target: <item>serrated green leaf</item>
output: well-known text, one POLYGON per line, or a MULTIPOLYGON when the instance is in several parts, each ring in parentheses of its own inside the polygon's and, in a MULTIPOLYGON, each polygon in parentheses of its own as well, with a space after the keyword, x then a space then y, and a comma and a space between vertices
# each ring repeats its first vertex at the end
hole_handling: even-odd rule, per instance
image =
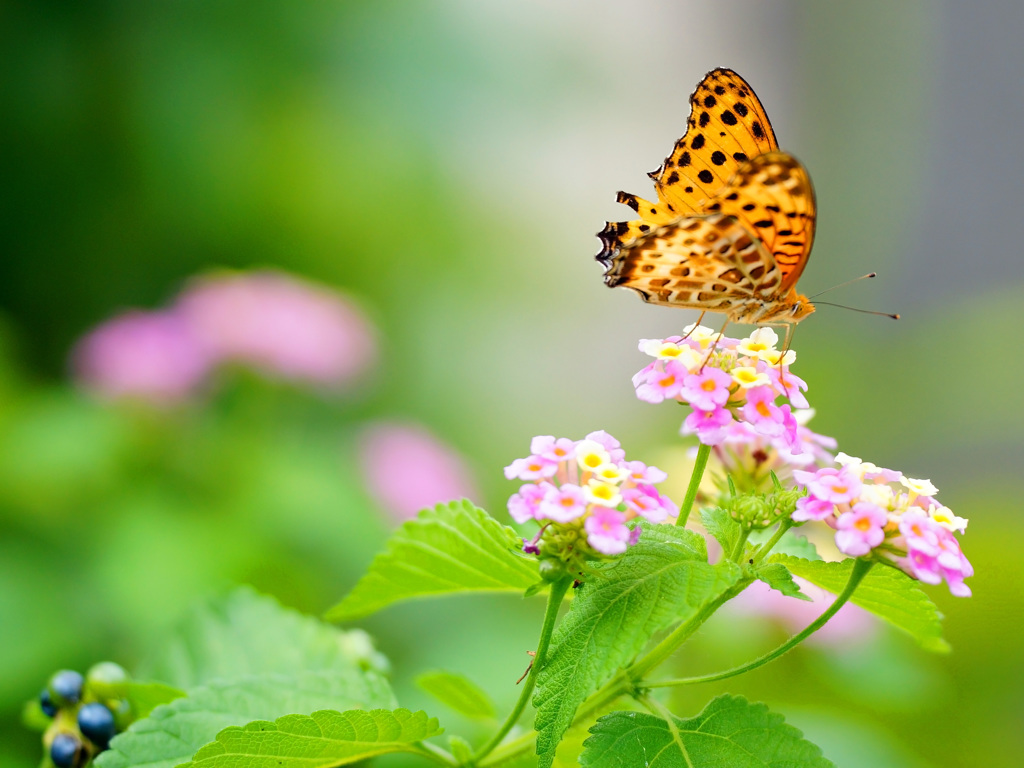
POLYGON ((754 571, 756 578, 764 582, 771 588, 778 591, 787 596, 807 601, 811 601, 810 597, 804 594, 794 580, 792 574, 782 563, 772 562, 757 567, 754 571))
POLYGON ((640 542, 581 588, 566 616, 555 632, 548 662, 540 672, 535 696, 538 764, 542 768, 550 767, 557 745, 571 722, 580 703, 637 655, 654 633, 692 616, 735 584, 741 576, 740 569, 730 561, 714 566, 707 563, 704 539, 694 532, 672 526, 644 524, 640 542))
MULTIPOLYGON (((877 564, 865 577, 852 596, 851 601, 909 634, 925 649, 934 652, 949 652, 949 645, 942 637, 941 614, 935 605, 919 587, 917 582, 896 568, 877 564)), ((812 561, 777 554, 769 560, 784 565, 790 572, 834 594, 841 592, 848 580, 854 563, 852 559, 836 562, 812 561)))
POLYGON ((403 524, 389 539, 387 551, 377 556, 366 573, 347 596, 325 615, 331 621, 344 621, 361 618, 397 601, 413 598, 464 592, 523 592, 539 580, 537 562, 520 554, 521 540, 512 529, 502 525, 468 501, 460 501, 421 511, 418 517, 403 524))
POLYGON ((275 600, 246 587, 240 587, 216 599, 197 605, 170 635, 144 668, 146 678, 161 680, 184 690, 216 680, 229 680, 269 673, 293 674, 298 672, 349 668, 368 665, 365 655, 355 647, 366 643, 348 643, 348 634, 314 618, 283 607, 275 600))
POLYGON ((717 508, 705 508, 700 511, 701 520, 705 528, 719 544, 727 556, 734 550, 742 532, 742 528, 731 516, 728 511, 717 508))
POLYGON ((368 711, 317 711, 309 715, 289 715, 279 718, 275 722, 255 721, 243 727, 230 727, 219 733, 215 742, 208 744, 196 753, 191 762, 184 764, 179 768, 333 768, 386 753, 413 751, 416 743, 441 733, 437 719, 429 717, 421 711, 375 709, 368 711))
POLYGON ((219 681, 192 690, 189 696, 156 708, 149 717, 135 722, 123 733, 112 740, 110 749, 100 755, 95 762, 97 768, 170 768, 190 759, 201 747, 214 740, 219 732, 232 725, 242 725, 254 720, 269 720, 295 712, 310 712, 327 707, 369 708, 394 706, 393 696, 387 683, 376 673, 350 669, 300 673, 295 675, 271 674, 235 681, 219 681))
POLYGON ((591 730, 591 736, 585 742, 580 764, 585 768, 620 768, 624 766, 644 766, 648 768, 807 768, 834 768, 833 764, 822 756, 820 748, 805 739, 799 730, 785 723, 782 715, 771 713, 764 704, 752 704, 742 697, 724 695, 710 702, 701 714, 691 719, 673 718, 679 736, 674 734, 665 720, 646 713, 615 712, 601 718, 591 730))
POLYGON ((185 692, 160 682, 150 682, 129 680, 114 682, 90 681, 90 693, 100 700, 120 699, 128 701, 131 705, 132 716, 137 719, 147 717, 155 707, 185 696, 185 692))
POLYGON ((466 677, 446 671, 439 670, 424 673, 416 678, 416 684, 439 701, 459 713, 474 719, 493 719, 496 715, 495 707, 486 693, 466 677))
MULTIPOLYGON (((774 546, 772 550, 772 554, 784 554, 815 561, 822 560, 816 548, 806 537, 796 534, 794 530, 788 530, 774 546)), ((775 528, 771 528, 752 532, 748 540, 754 544, 764 544, 775 532, 775 528)))

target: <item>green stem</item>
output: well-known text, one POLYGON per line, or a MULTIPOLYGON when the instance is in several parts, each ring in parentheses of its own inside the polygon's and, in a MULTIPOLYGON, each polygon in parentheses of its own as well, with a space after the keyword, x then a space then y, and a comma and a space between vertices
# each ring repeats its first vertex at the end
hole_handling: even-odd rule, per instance
POLYGON ((415 747, 414 751, 424 757, 435 761, 447 766, 456 766, 457 762, 453 755, 441 748, 428 742, 419 742, 415 747))
POLYGON ((546 655, 553 632, 558 613, 565 595, 573 580, 570 576, 551 584, 544 621, 535 655, 527 679, 517 703, 500 729, 473 757, 473 763, 476 764, 498 746, 516 723, 529 702, 537 680, 538 675, 546 660, 546 655))
POLYGON ((721 672, 695 677, 645 683, 644 687, 649 688, 679 686, 721 680, 739 675, 762 666, 786 653, 822 627, 850 598, 860 583, 874 565, 872 560, 856 559, 850 577, 845 587, 828 609, 802 631, 775 649, 745 664, 721 672))
POLYGON ((730 555, 730 560, 733 562, 738 563, 742 560, 745 550, 746 544, 751 532, 748 528, 744 528, 736 543, 733 551, 730 555))
POLYGON ((677 526, 685 526, 692 509, 711 451, 711 446, 700 443, 699 448, 690 482, 676 522, 677 526))
POLYGON ((643 680, 647 673, 670 657, 678 648, 724 604, 740 593, 753 581, 753 577, 744 577, 715 600, 705 606, 689 620, 680 625, 643 657, 626 669, 625 673, 629 681, 635 682, 643 680))
POLYGON ((793 521, 789 518, 784 518, 780 523, 778 528, 771 538, 760 547, 754 554, 753 558, 755 563, 759 563, 774 547, 788 530, 793 526, 793 521))

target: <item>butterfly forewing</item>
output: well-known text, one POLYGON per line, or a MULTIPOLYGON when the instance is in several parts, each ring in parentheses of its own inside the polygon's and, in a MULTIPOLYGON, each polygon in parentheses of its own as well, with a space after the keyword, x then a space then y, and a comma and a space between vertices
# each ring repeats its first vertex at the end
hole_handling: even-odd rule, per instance
POLYGON ((640 220, 608 223, 600 235, 605 246, 602 255, 610 255, 615 249, 683 216, 706 212, 709 201, 716 197, 744 162, 761 154, 777 149, 774 133, 763 108, 747 81, 731 70, 718 68, 705 76, 690 98, 691 110, 686 133, 676 144, 672 152, 659 169, 652 173, 659 201, 651 202, 621 191, 617 199, 638 213, 640 220))

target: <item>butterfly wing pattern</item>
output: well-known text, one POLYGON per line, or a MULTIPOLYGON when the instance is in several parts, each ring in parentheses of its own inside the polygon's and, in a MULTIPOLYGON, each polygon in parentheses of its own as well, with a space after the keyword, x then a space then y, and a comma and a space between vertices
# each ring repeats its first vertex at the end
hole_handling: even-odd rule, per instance
POLYGON ((706 75, 690 98, 691 110, 687 131, 660 168, 652 173, 658 197, 656 204, 620 191, 618 201, 628 205, 641 216, 637 221, 609 222, 599 235, 603 248, 596 258, 606 267, 605 284, 632 288, 650 303, 725 313, 732 322, 793 324, 812 312, 814 306, 793 287, 805 266, 813 240, 815 217, 814 191, 805 168, 791 155, 779 150, 771 125, 752 88, 732 70, 718 69, 706 75))

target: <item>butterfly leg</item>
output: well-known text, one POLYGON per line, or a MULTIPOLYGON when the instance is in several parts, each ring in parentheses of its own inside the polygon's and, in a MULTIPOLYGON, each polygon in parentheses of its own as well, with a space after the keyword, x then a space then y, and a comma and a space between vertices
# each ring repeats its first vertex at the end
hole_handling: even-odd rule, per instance
POLYGON ((701 322, 706 314, 706 311, 702 311, 699 317, 696 322, 692 325, 690 329, 685 335, 681 337, 681 340, 684 340, 690 336, 699 326, 701 322))
POLYGON ((721 329, 717 335, 709 350, 707 355, 702 363, 698 373, 702 372, 708 362, 716 349, 718 344, 722 338, 729 321, 726 319, 721 329))
POLYGON ((785 382, 783 368, 783 362, 786 355, 790 349, 794 328, 794 324, 788 323, 785 326, 786 330, 782 353, 781 353, 778 364, 779 372, 779 379, 784 391, 786 397, 789 398, 788 388, 785 382))

